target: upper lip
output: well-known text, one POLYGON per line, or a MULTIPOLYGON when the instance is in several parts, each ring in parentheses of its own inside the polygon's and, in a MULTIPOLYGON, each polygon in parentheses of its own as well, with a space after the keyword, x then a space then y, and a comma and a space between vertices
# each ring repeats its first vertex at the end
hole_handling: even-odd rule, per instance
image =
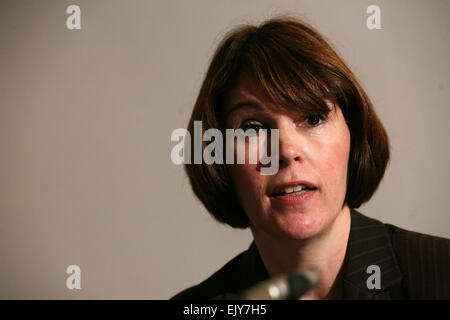
POLYGON ((289 187, 293 187, 298 185, 302 185, 307 187, 308 188, 317 188, 314 184, 308 181, 302 180, 298 181, 295 181, 283 183, 276 185, 274 189, 270 192, 270 196, 271 195, 278 193, 283 192, 285 188, 289 187))

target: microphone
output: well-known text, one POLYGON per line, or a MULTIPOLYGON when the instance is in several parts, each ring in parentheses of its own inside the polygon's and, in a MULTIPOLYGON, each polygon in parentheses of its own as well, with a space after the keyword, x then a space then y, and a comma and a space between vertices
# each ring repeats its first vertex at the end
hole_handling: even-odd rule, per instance
POLYGON ((243 291, 240 295, 241 299, 246 300, 295 300, 319 284, 320 280, 320 272, 315 267, 308 267, 301 270, 284 275, 271 278, 261 282, 248 289, 243 291))

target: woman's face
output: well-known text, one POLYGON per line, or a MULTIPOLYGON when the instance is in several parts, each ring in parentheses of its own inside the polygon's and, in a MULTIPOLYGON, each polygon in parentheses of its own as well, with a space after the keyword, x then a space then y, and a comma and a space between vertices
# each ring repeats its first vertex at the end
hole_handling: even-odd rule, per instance
POLYGON ((331 111, 323 120, 320 115, 305 117, 296 111, 282 111, 252 77, 245 73, 241 73, 229 94, 225 108, 225 127, 234 129, 241 128, 245 130, 249 128, 279 129, 279 171, 273 175, 260 175, 260 165, 247 163, 227 165, 238 197, 251 223, 252 232, 261 232, 271 236, 293 239, 305 239, 319 235, 328 228, 343 209, 347 182, 347 171, 350 147, 350 133, 340 108, 334 106, 327 101, 331 111), (243 102, 249 102, 235 109, 232 107, 243 102), (306 186, 307 190, 299 189, 306 186))

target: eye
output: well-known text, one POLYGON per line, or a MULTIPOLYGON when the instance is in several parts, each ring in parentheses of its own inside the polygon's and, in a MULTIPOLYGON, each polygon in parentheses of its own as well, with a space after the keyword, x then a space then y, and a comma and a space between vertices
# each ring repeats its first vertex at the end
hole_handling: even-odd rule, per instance
POLYGON ((257 133, 264 127, 261 124, 261 123, 254 121, 250 121, 252 122, 244 122, 242 126, 241 124, 241 128, 246 132, 250 129, 256 130, 254 131, 257 133))
POLYGON ((324 116, 319 114, 314 114, 316 115, 311 115, 307 117, 305 121, 307 125, 311 127, 315 127, 321 124, 324 120, 324 116))

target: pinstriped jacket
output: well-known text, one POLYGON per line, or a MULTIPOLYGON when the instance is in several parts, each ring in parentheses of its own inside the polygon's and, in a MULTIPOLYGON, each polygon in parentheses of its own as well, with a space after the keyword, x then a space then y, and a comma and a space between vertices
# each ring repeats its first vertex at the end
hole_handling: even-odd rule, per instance
MULTIPOLYGON (((405 230, 389 224, 385 224, 375 219, 368 218, 352 208, 351 213, 351 227, 343 268, 343 299, 450 299, 450 240, 433 236, 405 230), (368 289, 367 280, 371 275, 366 272, 369 265, 377 265, 380 269, 380 289, 368 289)), ((267 279, 269 276, 258 252, 256 245, 253 241, 248 249, 237 256, 210 277, 198 285, 186 289, 176 295, 171 299, 210 299, 221 295, 236 294, 260 281, 267 279)))

